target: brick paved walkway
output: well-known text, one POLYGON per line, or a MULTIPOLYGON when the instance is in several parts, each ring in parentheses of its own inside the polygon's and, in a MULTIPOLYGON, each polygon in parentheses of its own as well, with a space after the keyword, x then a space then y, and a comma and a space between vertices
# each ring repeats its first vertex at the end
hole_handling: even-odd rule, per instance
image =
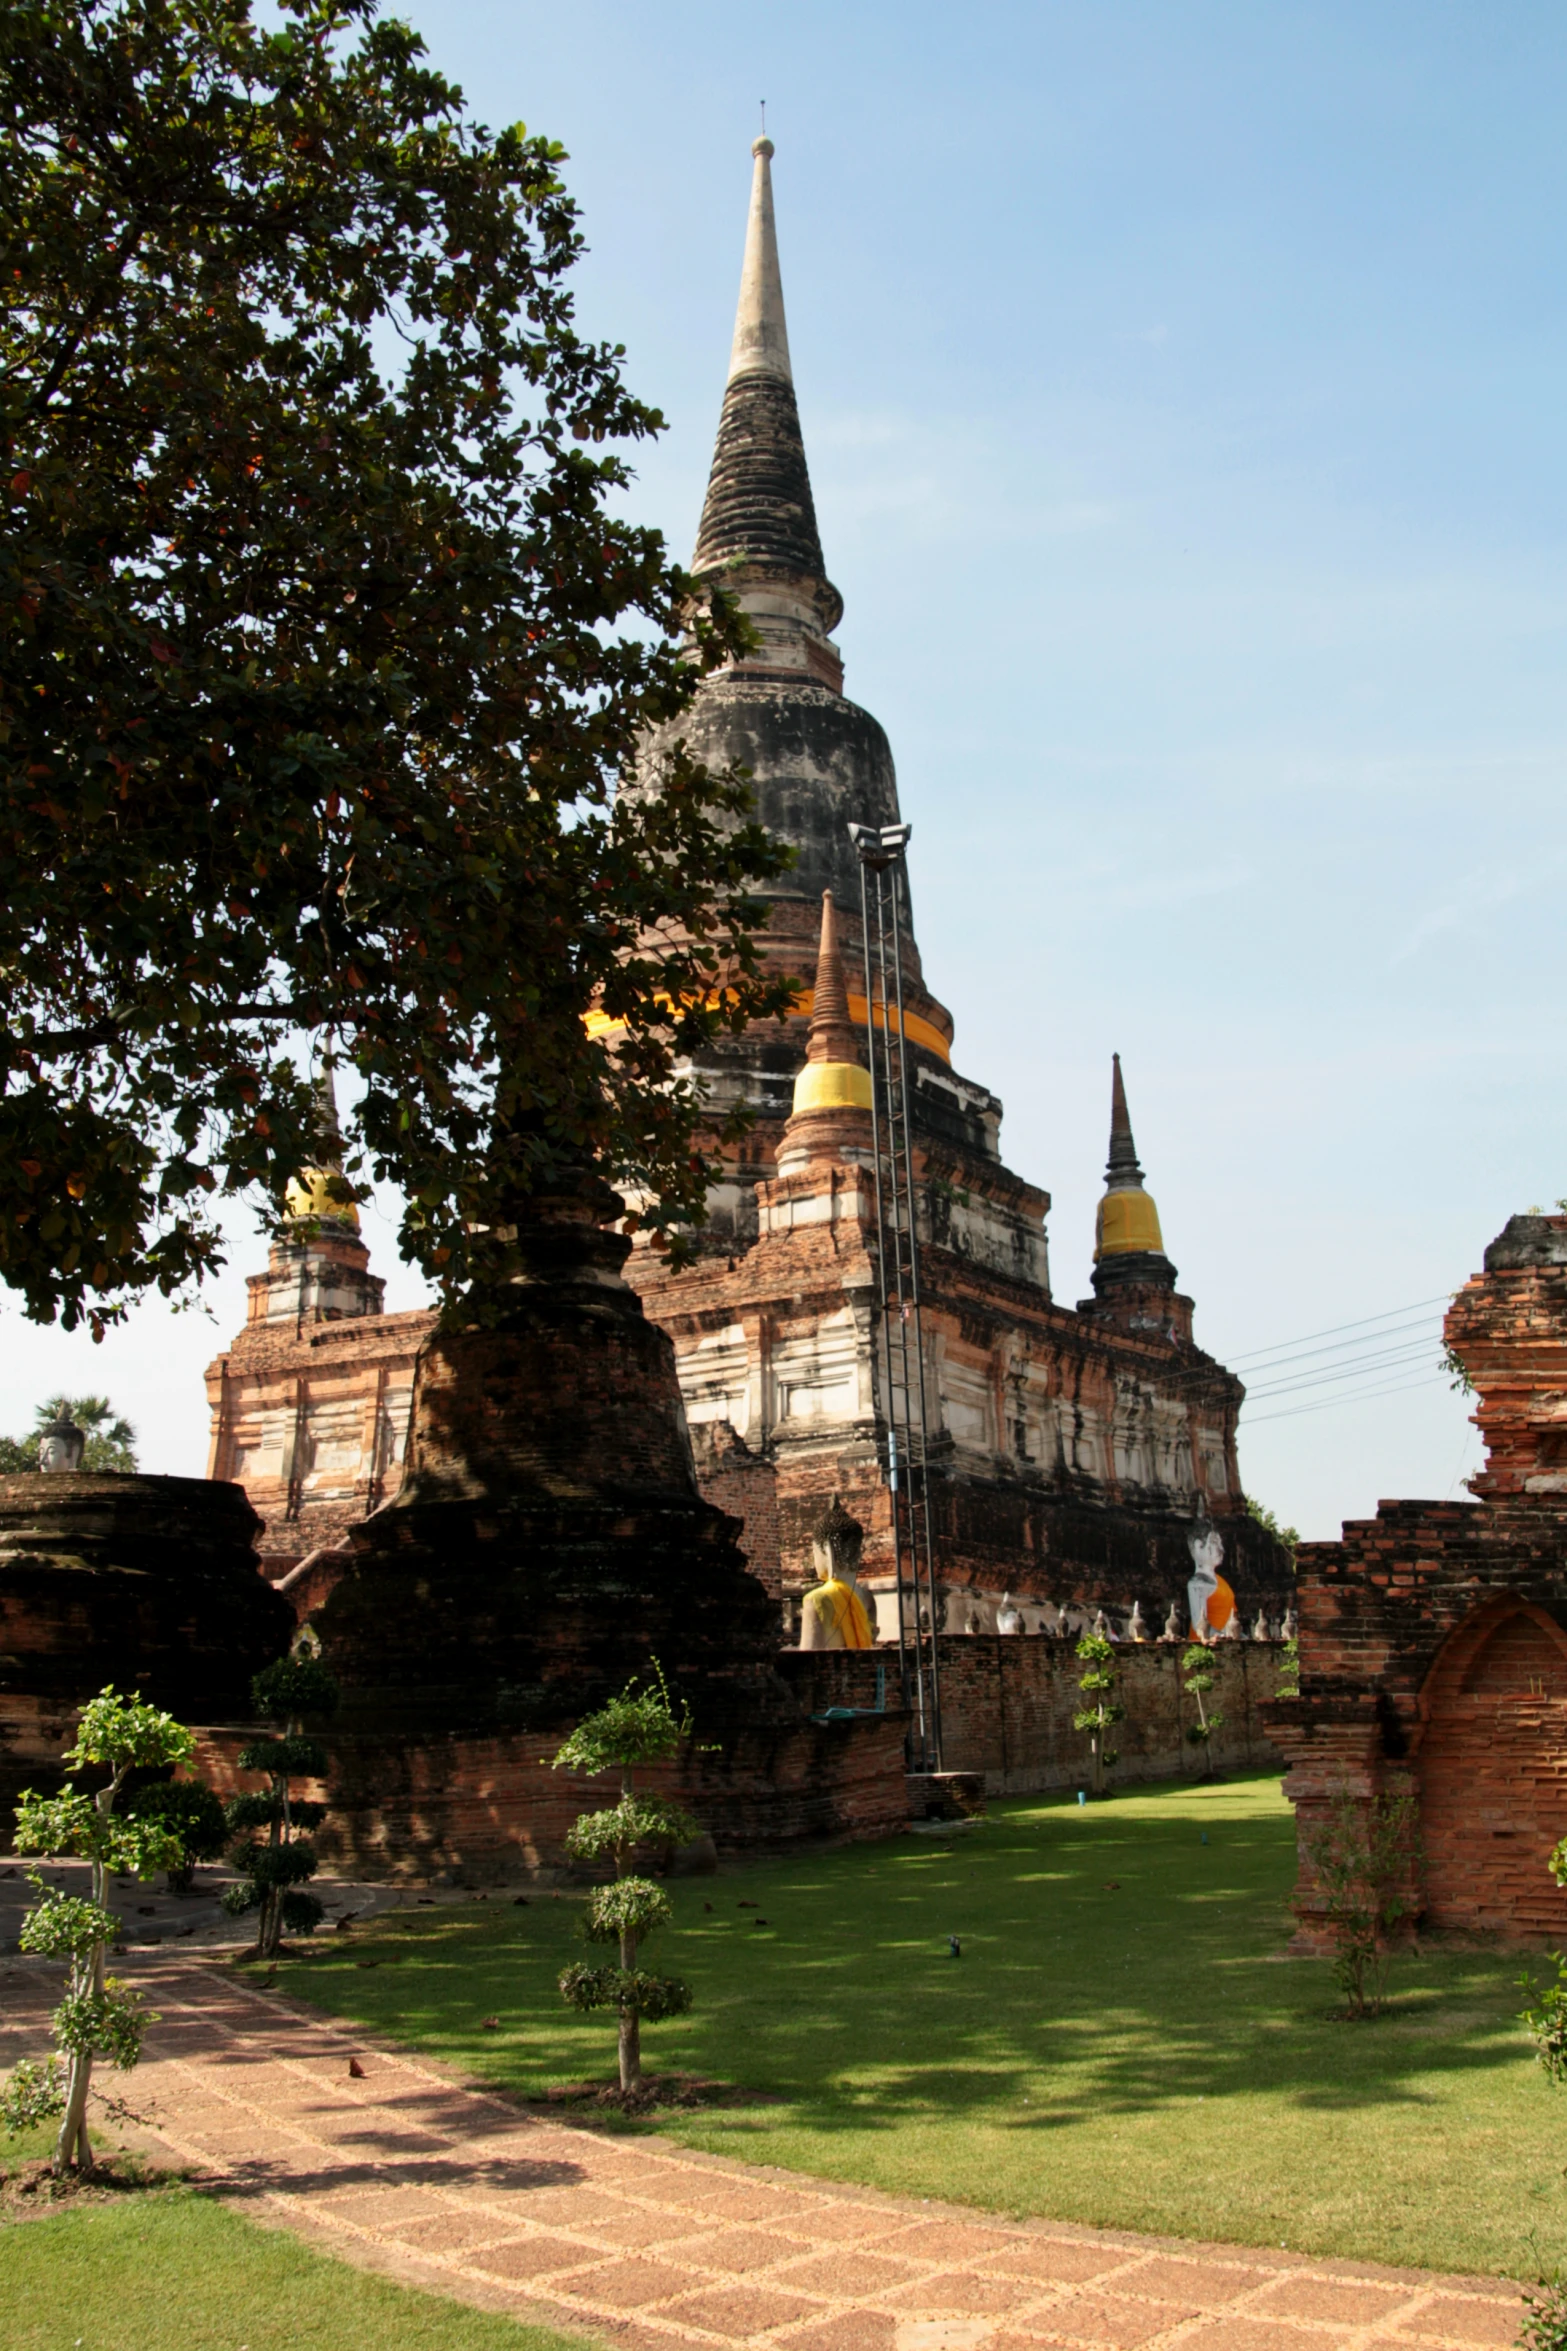
MULTIPOLYGON (((433 2066, 297 2012, 180 1955, 136 1967, 162 2016, 127 2092, 160 2143, 254 2216, 296 2228, 333 2253, 485 2307, 650 2351, 778 2345, 778 2351, 1032 2351, 1035 2345, 1193 2351, 1436 2351, 1512 2344, 1521 2319, 1517 2294, 1500 2283, 1042 2223, 1017 2225, 690 2152, 653 2137, 630 2142, 519 2112, 456 2085, 433 2066)), ((33 2046, 56 1987, 16 1961, 7 1965, 0 2063, 33 2046)))

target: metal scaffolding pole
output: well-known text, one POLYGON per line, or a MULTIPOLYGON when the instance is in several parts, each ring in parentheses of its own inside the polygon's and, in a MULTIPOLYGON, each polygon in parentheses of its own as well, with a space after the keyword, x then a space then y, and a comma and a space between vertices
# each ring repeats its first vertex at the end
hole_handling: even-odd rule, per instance
POLYGON ((927 1454, 927 1396, 920 1306, 919 1253, 903 999, 902 950, 908 825, 878 829, 854 824, 848 829, 860 860, 867 1036, 872 1082, 872 1129, 886 1461, 891 1502, 903 1698, 910 1711, 910 1768, 931 1772, 943 1768, 937 1635, 939 1620, 927 1454))

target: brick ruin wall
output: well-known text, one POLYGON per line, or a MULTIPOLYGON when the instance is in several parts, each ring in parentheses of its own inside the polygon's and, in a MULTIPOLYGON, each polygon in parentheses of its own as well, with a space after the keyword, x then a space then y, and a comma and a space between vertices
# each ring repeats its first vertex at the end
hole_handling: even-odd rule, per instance
POLYGON ((1403 1873, 1403 1892, 1429 1926, 1520 1939, 1567 1936, 1567 1895, 1548 1874, 1549 1854, 1567 1831, 1567 1216, 1515 1216, 1485 1252, 1485 1270, 1459 1290, 1444 1321, 1447 1345, 1474 1392, 1487 1465, 1469 1481, 1474 1502, 1383 1502, 1374 1519, 1346 1524, 1340 1542, 1304 1544, 1298 1554, 1301 1695, 1271 1709, 1267 1726, 1288 1763, 1287 1792, 1296 1806, 1301 1855, 1297 1892, 1298 1948, 1323 1949, 1330 1938, 1311 1850, 1342 1791, 1364 1808, 1384 1797, 1412 1799, 1420 1838, 1403 1873))
MULTIPOLYGON (((988 1795, 1021 1794, 1088 1785, 1088 1740, 1071 1719, 1084 1704, 1078 1686, 1081 1670, 1071 1641, 1011 1636, 944 1636, 937 1645, 946 1769, 983 1774, 988 1795)), ((1196 1701, 1185 1688, 1180 1666, 1184 1644, 1151 1643, 1119 1648, 1116 1699, 1127 1711, 1111 1737, 1120 1759, 1107 1776, 1115 1786, 1202 1773, 1201 1751, 1185 1735, 1196 1719, 1196 1701)), ((1274 1702, 1282 1650, 1277 1642, 1216 1643, 1208 1653, 1217 1678, 1204 1706, 1225 1716, 1223 1727, 1212 1742, 1211 1763, 1217 1772, 1280 1768, 1280 1757, 1264 1729, 1263 1714, 1274 1702)), ((883 1646, 867 1652, 782 1652, 778 1668, 812 1714, 834 1706, 873 1707, 880 1687, 890 1705, 897 1704, 897 1649, 883 1646)))
POLYGON ((1371 1521, 1346 1524, 1341 1542, 1302 1545, 1299 1555, 1301 1696, 1270 1709, 1269 1728, 1288 1765, 1287 1791, 1296 1808, 1302 1859, 1296 1901, 1300 1948, 1324 1949, 1328 1938, 1309 1848, 1343 1789, 1365 1805, 1380 1797, 1412 1797, 1419 1811, 1422 1867, 1406 1872, 1405 1891, 1433 1927, 1518 1937, 1567 1934, 1567 1893, 1556 1887, 1545 1865, 1567 1824, 1567 1510, 1552 1501, 1491 1504, 1387 1503, 1371 1521))
MULTIPOLYGON (((552 1769, 562 1732, 430 1737, 412 1743, 344 1735, 326 1726, 321 1733, 332 1763, 327 1782, 299 1789, 332 1808, 314 1840, 325 1861, 372 1880, 488 1885, 568 1874, 565 1834, 579 1813, 612 1800, 617 1788, 552 1769)), ((721 1856, 788 1848, 803 1841, 843 1843, 894 1835, 908 1823, 909 1798, 903 1758, 904 1718, 894 1713, 884 1719, 822 1724, 805 1720, 759 1730, 718 1755, 695 1752, 673 1767, 641 1767, 638 1787, 667 1795, 695 1815, 721 1856)), ((225 1797, 258 1784, 234 1760, 254 1727, 235 1723, 202 1731, 195 1769, 225 1797)))

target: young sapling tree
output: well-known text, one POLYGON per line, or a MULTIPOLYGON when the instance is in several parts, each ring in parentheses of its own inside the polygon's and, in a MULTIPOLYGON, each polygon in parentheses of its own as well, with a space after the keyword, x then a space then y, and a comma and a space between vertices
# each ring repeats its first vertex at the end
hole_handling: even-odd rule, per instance
POLYGON ((335 1678, 314 1658, 298 1655, 274 1663, 252 1678, 252 1700, 257 1714, 282 1724, 282 1733, 246 1743, 236 1758, 241 1769, 267 1774, 269 1789, 232 1798, 225 1811, 231 1832, 267 1830, 266 1842, 244 1835, 228 1856, 242 1879, 222 1896, 224 1910, 234 1917, 259 1908, 256 1957, 276 1957, 284 1931, 310 1933, 324 1912, 319 1898, 303 1889, 320 1864, 308 1834, 326 1817, 327 1805, 293 1795, 292 1780, 324 1777, 329 1765, 325 1747, 303 1731, 304 1716, 330 1716, 339 1699, 335 1678))
POLYGON ((1380 2014, 1385 2001, 1389 1935, 1401 1920, 1416 1912, 1420 1849, 1417 1806, 1411 1796, 1378 1795, 1363 1801, 1342 1781, 1332 1795, 1326 1822, 1301 1840, 1322 1902, 1322 1916, 1333 1945, 1333 1971, 1346 1999, 1346 2015, 1355 2021, 1380 2014))
POLYGON ((122 2070, 136 2065, 147 2016, 136 1993, 106 1972, 107 1951, 121 1929, 108 1904, 110 1877, 128 1872, 144 1877, 178 1864, 182 1848, 176 1831, 157 1819, 117 1815, 116 1803, 132 1770, 182 1764, 194 1752, 194 1734, 165 1713, 107 1687, 82 1710, 78 1737, 63 1759, 72 1772, 108 1773, 95 1794, 69 1782, 57 1796, 24 1790, 17 1807, 16 1849, 24 1854, 87 1860, 91 1868, 90 1893, 84 1897, 48 1887, 36 1871, 29 1874, 41 1898, 25 1917, 20 1937, 22 1951, 67 1963, 67 1991, 52 2019, 57 2053, 43 2064, 33 2060, 16 2068, 0 2098, 0 2112, 13 2131, 61 2114, 53 2158, 54 2174, 91 2174, 94 2159, 85 2118, 94 2060, 100 2054, 122 2070))
POLYGON ((1182 1672, 1185 1689, 1194 1698, 1197 1711, 1196 1720, 1187 1726, 1186 1739, 1200 1750, 1204 1777, 1212 1777, 1213 1767, 1211 1743, 1226 1719, 1221 1711, 1208 1705, 1208 1696, 1215 1684, 1216 1674, 1211 1648, 1199 1636, 1189 1643, 1182 1657, 1182 1672))
MULTIPOLYGON (((1530 2004, 1518 2014, 1535 2043, 1538 2060, 1552 2084, 1567 2082, 1567 1956, 1559 1951, 1547 1954, 1556 1971, 1554 1982, 1549 1976, 1539 1983, 1528 1970, 1518 1980, 1519 1986, 1531 1995, 1530 2004)), ((1555 1846, 1546 1865, 1558 1886, 1567 1886, 1567 1838, 1555 1846)))
POLYGON ((1074 1729, 1089 1733, 1092 1791, 1096 1796, 1105 1793, 1107 1769, 1118 1760, 1118 1752, 1109 1746, 1108 1739, 1114 1724, 1124 1718, 1125 1710, 1114 1698, 1118 1675, 1113 1644, 1102 1634, 1089 1631, 1077 1643, 1076 1656, 1085 1669, 1078 1680, 1085 1703, 1074 1716, 1074 1729))
POLYGON ((668 1897, 654 1881, 633 1873, 638 1846, 686 1844, 701 1834, 700 1823, 673 1803, 634 1787, 635 1767, 670 1759, 694 1728, 688 1713, 678 1715, 655 1659, 653 1683, 642 1689, 633 1680, 620 1695, 579 1723, 554 1756, 554 1766, 594 1777, 618 1769, 622 1781, 616 1805, 578 1816, 566 1838, 572 1858, 591 1863, 614 1862, 614 1881, 595 1887, 585 1906, 582 1929, 590 1943, 618 1945, 619 1965, 574 1964, 561 1974, 558 1985, 567 2003, 581 2012, 614 2008, 619 2022, 619 2078, 622 2095, 634 2095, 642 2086, 640 2026, 686 2012, 692 2003, 688 1986, 679 1978, 654 1976, 637 1966, 640 1946, 672 1916, 668 1897))

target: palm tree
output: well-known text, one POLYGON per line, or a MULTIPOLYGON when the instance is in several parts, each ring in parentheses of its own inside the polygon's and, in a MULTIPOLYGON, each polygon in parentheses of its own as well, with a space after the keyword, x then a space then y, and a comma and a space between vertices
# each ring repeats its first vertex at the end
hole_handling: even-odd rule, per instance
POLYGON ((91 1395, 74 1398, 58 1394, 37 1407, 29 1467, 36 1467, 36 1438, 43 1430, 58 1420, 69 1419, 85 1431, 87 1439, 81 1468, 88 1471, 133 1472, 137 1471, 136 1430, 126 1418, 117 1414, 109 1398, 91 1395))

